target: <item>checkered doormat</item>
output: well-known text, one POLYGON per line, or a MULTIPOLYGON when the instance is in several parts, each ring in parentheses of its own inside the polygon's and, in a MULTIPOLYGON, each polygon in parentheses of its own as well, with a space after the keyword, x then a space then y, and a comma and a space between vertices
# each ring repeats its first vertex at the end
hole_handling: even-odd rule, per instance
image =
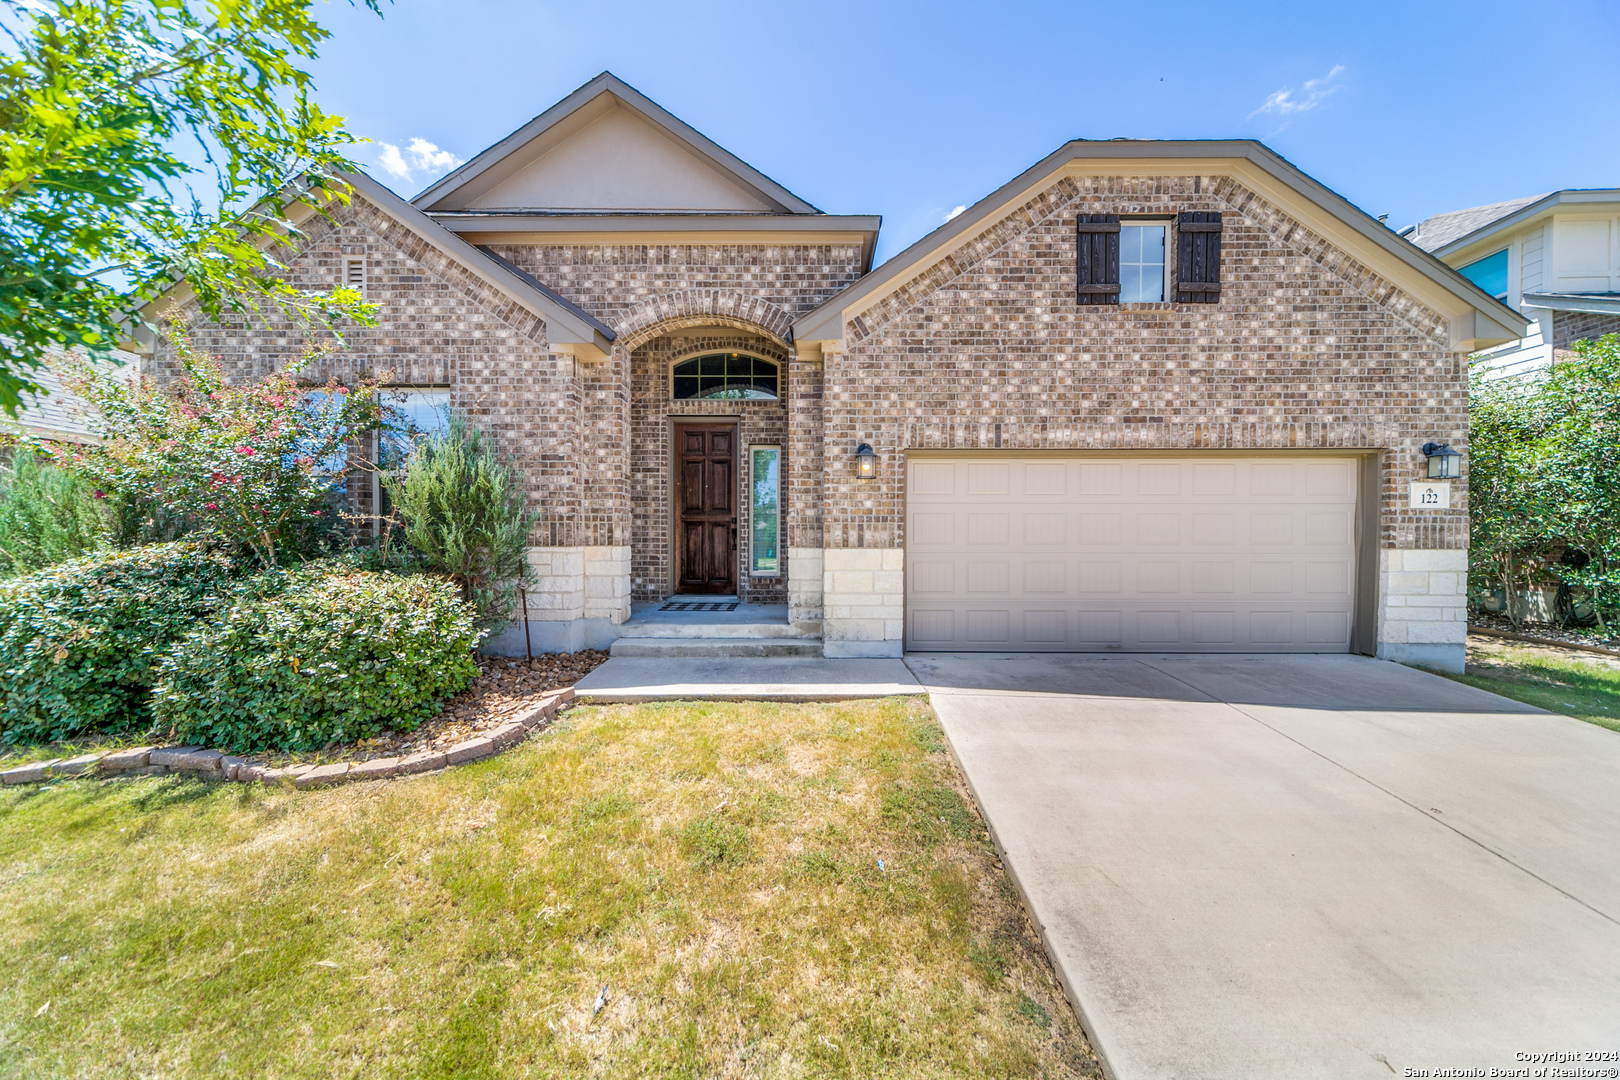
POLYGON ((660 612, 731 612, 737 608, 739 602, 683 601, 670 601, 660 608, 660 612))

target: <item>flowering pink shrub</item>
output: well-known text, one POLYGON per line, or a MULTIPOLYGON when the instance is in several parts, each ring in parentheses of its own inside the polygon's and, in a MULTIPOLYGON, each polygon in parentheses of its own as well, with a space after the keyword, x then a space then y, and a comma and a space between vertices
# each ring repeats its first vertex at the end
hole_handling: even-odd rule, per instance
POLYGON ((194 352, 185 327, 176 325, 171 331, 183 377, 163 388, 144 378, 133 385, 82 366, 65 373, 67 384, 95 408, 100 445, 55 449, 56 463, 86 476, 98 488, 149 499, 187 518, 193 526, 250 549, 263 566, 272 566, 301 527, 320 516, 333 488, 349 472, 348 445, 380 424, 381 408, 375 382, 302 386, 297 380, 298 367, 240 387, 226 383, 219 359, 194 352))

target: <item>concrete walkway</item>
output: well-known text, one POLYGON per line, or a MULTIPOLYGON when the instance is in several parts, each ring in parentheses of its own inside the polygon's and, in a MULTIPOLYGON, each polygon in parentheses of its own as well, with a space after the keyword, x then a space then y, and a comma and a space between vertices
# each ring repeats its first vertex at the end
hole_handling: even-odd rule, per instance
POLYGON ((1440 1075, 1406 1069, 1520 1067, 1520 1052, 1620 1049, 1620 735, 1393 664, 1357 657, 1050 657, 982 656, 910 657, 1101 1055, 1120 1080, 1440 1075))
POLYGON ((614 656, 573 686, 578 699, 587 703, 636 702, 663 700, 735 700, 832 701, 923 693, 922 688, 903 661, 893 659, 760 658, 642 658, 614 656))

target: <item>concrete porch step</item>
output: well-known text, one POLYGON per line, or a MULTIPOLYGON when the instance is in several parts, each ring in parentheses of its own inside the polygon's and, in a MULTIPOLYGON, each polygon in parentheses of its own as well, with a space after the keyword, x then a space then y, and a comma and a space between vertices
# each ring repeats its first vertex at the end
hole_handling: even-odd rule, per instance
POLYGON ((819 624, 813 629, 804 629, 784 621, 744 622, 731 623, 695 617, 690 621, 676 621, 668 616, 658 619, 633 618, 620 626, 619 631, 625 637, 640 638, 693 639, 776 639, 819 638, 819 624))
MULTIPOLYGON (((703 637, 625 636, 614 641, 609 651, 611 657, 666 658, 756 658, 822 657, 822 639, 818 637, 777 637, 773 638, 724 636, 703 637)), ((717 626, 704 629, 722 629, 717 626)))

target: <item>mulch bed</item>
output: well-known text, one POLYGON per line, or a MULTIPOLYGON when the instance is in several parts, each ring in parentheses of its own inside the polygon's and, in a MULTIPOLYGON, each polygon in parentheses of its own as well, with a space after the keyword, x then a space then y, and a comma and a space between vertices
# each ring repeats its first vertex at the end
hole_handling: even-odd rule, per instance
POLYGON ((277 765, 285 761, 322 762, 330 760, 357 762, 378 758, 401 757, 422 751, 443 750, 522 717, 535 708, 546 691, 572 685, 609 658, 606 651, 589 650, 570 654, 547 654, 534 657, 532 663, 525 658, 479 657, 480 674, 468 689, 450 700, 439 714, 409 733, 386 731, 376 738, 349 745, 332 746, 320 753, 254 755, 255 760, 277 765))
POLYGON ((1611 634, 1605 634, 1596 627, 1585 628, 1575 627, 1567 628, 1552 624, 1525 621, 1516 628, 1507 616, 1485 613, 1472 614, 1469 620, 1469 626, 1524 635, 1553 644, 1569 644, 1593 646, 1609 649, 1620 649, 1620 639, 1611 634))

